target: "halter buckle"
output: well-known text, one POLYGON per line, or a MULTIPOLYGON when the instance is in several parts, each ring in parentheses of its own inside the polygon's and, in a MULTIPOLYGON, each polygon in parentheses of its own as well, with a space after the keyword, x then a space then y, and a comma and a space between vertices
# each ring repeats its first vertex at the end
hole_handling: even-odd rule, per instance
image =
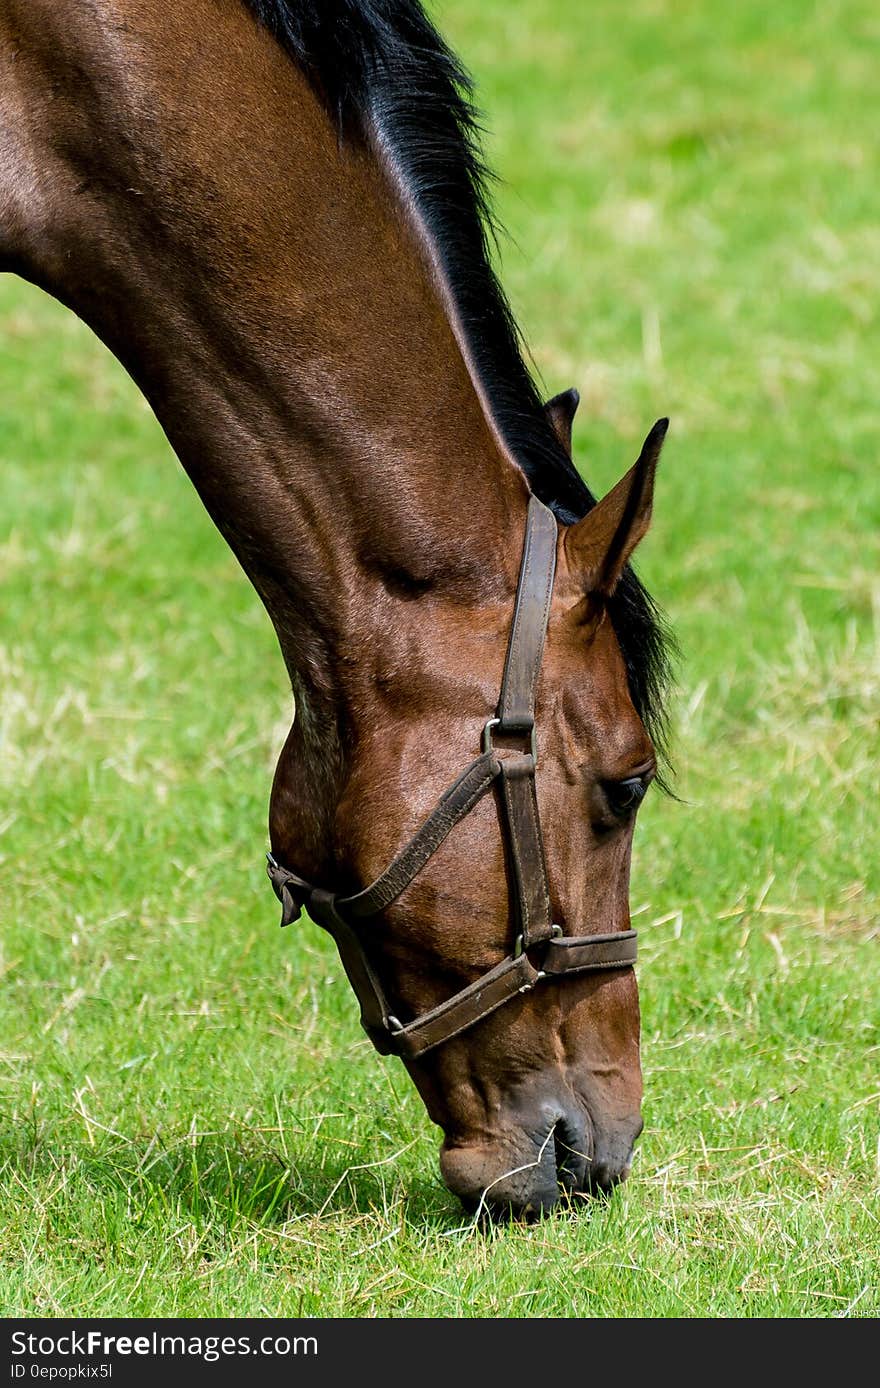
MULTIPOLYGON (((503 720, 497 716, 489 719, 482 730, 481 745, 483 753, 491 752, 494 748, 492 736, 492 730, 501 726, 503 720)), ((512 735, 517 735, 520 731, 524 737, 528 733, 530 741, 530 749, 535 768, 537 765, 537 737, 535 724, 533 720, 531 726, 521 730, 517 729, 512 735)))

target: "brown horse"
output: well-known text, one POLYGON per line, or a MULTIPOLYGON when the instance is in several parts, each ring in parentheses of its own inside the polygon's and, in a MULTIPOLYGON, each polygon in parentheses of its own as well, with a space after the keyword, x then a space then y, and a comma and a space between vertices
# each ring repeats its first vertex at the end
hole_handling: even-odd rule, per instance
MULTIPOLYGON (((638 467, 598 506, 569 461, 574 391, 542 408, 487 255, 483 176, 466 78, 414 0, 0 0, 0 265, 43 287, 85 320, 130 371, 272 618, 296 698, 296 717, 276 771, 269 820, 274 858, 318 887, 354 894, 384 871, 471 756, 498 703, 531 493, 554 512, 560 535, 543 664, 534 663, 540 760, 536 781, 554 931, 580 938, 629 930, 628 879, 634 812, 654 773, 666 664, 654 608, 626 563, 649 522, 653 470, 664 429, 655 430, 638 467)), ((640 1125, 639 1001, 632 967, 577 973, 510 997, 504 1006, 406 1064, 432 1118, 443 1130, 442 1175, 464 1202, 528 1215, 551 1208, 561 1189, 604 1190, 626 1176, 640 1125)), ((510 866, 492 793, 457 825, 409 885, 362 930, 360 946, 397 1017, 410 1021, 476 981, 511 953, 510 866)))

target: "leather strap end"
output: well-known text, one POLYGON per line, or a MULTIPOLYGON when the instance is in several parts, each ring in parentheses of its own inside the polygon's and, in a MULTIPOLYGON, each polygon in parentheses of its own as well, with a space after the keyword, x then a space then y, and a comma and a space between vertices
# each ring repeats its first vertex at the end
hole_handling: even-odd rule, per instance
POLYGON ((282 914, 280 922, 280 928, 285 928, 299 920, 302 914, 302 905, 293 895, 288 885, 284 884, 281 889, 280 897, 282 905, 282 914))
POLYGON ((301 918, 303 902, 300 898, 303 894, 303 889, 307 889, 307 885, 280 865, 270 852, 267 856, 267 873, 275 893, 282 905, 282 912, 280 927, 285 928, 301 918))

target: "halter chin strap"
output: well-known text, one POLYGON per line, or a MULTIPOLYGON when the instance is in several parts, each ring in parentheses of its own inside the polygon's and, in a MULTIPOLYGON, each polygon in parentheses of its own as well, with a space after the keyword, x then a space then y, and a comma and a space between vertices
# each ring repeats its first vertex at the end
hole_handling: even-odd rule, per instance
POLYGON ((557 525, 553 513, 532 495, 529 505, 523 555, 498 708, 483 730, 482 752, 446 791, 430 815, 382 875, 362 892, 345 897, 312 885, 267 854, 269 878, 282 904, 282 927, 298 919, 303 909, 334 938, 346 973, 360 1004, 362 1025, 380 1053, 415 1059, 478 1023, 517 994, 528 992, 540 981, 574 973, 632 967, 636 960, 636 931, 567 938, 552 918, 535 783, 537 756, 535 706, 555 576, 557 525), (455 826, 498 782, 503 828, 508 850, 513 901, 514 949, 496 967, 440 1005, 405 1025, 392 1013, 364 946, 359 923, 382 912, 404 892, 455 826))

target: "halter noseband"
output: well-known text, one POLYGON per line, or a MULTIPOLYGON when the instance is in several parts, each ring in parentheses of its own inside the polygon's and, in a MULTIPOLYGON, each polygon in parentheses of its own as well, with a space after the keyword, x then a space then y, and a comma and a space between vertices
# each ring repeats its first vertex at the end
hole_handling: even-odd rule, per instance
POLYGON ((552 918, 535 783, 536 760, 535 705, 555 575, 557 525, 553 513, 532 495, 529 505, 517 594, 497 712, 482 731, 482 752, 446 791, 428 818, 382 875, 364 890, 344 898, 309 883, 268 855, 268 874, 283 908, 282 927, 298 919, 304 906, 311 918, 334 938, 345 972, 360 1003, 362 1025, 379 1052, 414 1059, 478 1023, 516 995, 530 991, 539 981, 573 973, 632 967, 636 960, 636 931, 567 938, 552 918), (491 970, 446 1001, 404 1026, 392 1013, 362 941, 358 923, 380 913, 404 892, 455 826, 497 782, 500 790, 502 832, 506 831, 515 924, 514 951, 491 970), (500 739, 522 750, 496 747, 500 739), (538 964, 531 962, 537 947, 542 947, 538 964))

